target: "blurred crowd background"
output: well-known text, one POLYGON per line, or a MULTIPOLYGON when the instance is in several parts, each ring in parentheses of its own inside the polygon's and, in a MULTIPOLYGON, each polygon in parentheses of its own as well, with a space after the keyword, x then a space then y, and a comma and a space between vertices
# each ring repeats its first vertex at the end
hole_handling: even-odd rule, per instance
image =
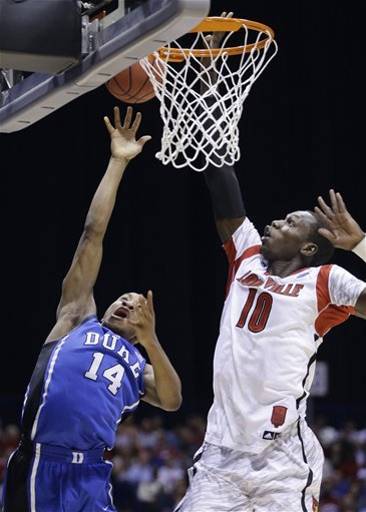
MULTIPOLYGON (((106 453, 106 459, 113 462, 113 492, 114 502, 118 512, 171 512, 184 494, 188 484, 187 471, 191 464, 194 453, 201 446, 205 431, 205 419, 198 415, 191 415, 176 425, 167 427, 161 414, 149 417, 136 419, 132 416, 119 425, 116 445, 113 451, 106 453)), ((366 512, 366 429, 361 429, 352 421, 345 422, 342 427, 337 429, 329 424, 325 416, 317 416, 312 427, 323 447, 325 454, 325 460, 320 508, 321 512, 366 512)), ((2 488, 5 472, 7 459, 19 442, 19 427, 15 424, 0 425, 0 485, 2 488)))

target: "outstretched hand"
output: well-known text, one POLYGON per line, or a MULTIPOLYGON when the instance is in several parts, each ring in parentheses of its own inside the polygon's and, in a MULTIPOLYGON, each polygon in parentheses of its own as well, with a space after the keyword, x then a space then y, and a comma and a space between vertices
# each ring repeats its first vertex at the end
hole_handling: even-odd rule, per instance
POLYGON ((318 204, 315 208, 316 213, 320 216, 327 228, 319 228, 319 233, 330 241, 336 248, 340 248, 346 250, 351 250, 364 238, 365 234, 359 225, 348 211, 340 193, 335 193, 333 189, 329 191, 331 207, 328 205, 320 195, 318 198, 318 204))
POLYGON ((140 112, 137 113, 133 121, 133 108, 128 106, 123 125, 121 125, 120 111, 118 107, 114 107, 114 128, 107 116, 104 117, 104 121, 111 138, 111 153, 114 158, 121 159, 131 160, 141 152, 145 143, 151 139, 151 136, 144 136, 136 140, 136 134, 141 122, 142 116, 140 112))
MULTIPOLYGON (((204 94, 208 90, 209 86, 207 82, 216 83, 217 79, 217 73, 215 69, 211 66, 212 62, 211 57, 202 57, 201 62, 202 66, 208 69, 208 74, 211 80, 207 80, 204 74, 201 81, 201 94, 204 94)), ((218 31, 212 33, 205 36, 205 40, 208 48, 211 49, 215 49, 220 48, 222 40, 227 33, 228 32, 222 31, 218 31)), ((233 12, 225 13, 227 12, 222 12, 220 17, 225 18, 233 18, 233 12)))
MULTIPOLYGON (((216 31, 211 34, 207 35, 205 38, 208 44, 209 48, 214 49, 220 48, 222 40, 227 33, 226 31, 216 31)), ((225 13, 227 12, 222 12, 220 16, 222 18, 226 18, 228 19, 233 17, 233 12, 225 13)))

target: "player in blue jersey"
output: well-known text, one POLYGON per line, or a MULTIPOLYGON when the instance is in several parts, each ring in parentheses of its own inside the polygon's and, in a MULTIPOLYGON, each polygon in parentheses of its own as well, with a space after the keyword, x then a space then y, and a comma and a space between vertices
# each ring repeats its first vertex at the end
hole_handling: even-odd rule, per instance
POLYGON ((147 298, 137 293, 124 293, 106 311, 101 321, 97 320, 93 289, 102 259, 102 243, 115 202, 118 188, 129 161, 139 154, 150 137, 145 135, 136 141, 136 133, 142 119, 139 112, 133 121, 133 108, 129 107, 122 126, 118 107, 114 111, 114 128, 107 117, 104 118, 111 140, 111 157, 106 171, 92 200, 81 237, 70 268, 63 282, 61 299, 57 311, 57 320, 41 351, 25 397, 22 416, 22 439, 18 448, 9 459, 4 494, 4 512, 115 512, 111 496, 110 479, 111 465, 103 460, 103 451, 114 446, 116 429, 123 416, 135 409, 141 399, 166 411, 177 410, 181 403, 181 386, 179 378, 156 336, 152 291, 148 291, 147 298), (145 348, 151 364, 147 363, 136 347, 137 342, 145 348))

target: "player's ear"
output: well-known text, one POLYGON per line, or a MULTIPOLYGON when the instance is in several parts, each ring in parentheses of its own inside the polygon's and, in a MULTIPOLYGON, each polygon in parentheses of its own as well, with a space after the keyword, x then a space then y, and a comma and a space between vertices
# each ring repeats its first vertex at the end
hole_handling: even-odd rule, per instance
POLYGON ((306 242, 308 243, 304 244, 300 250, 300 252, 303 256, 307 257, 311 257, 315 255, 318 251, 318 245, 313 242, 306 242))

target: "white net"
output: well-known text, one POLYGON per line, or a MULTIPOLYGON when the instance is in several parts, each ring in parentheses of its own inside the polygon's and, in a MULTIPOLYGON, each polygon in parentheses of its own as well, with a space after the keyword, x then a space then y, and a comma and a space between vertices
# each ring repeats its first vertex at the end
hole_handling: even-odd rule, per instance
POLYGON ((155 59, 144 58, 140 63, 147 73, 154 87, 156 96, 160 101, 160 112, 164 125, 160 151, 156 156, 164 165, 171 164, 177 168, 189 167, 196 171, 203 171, 211 164, 217 167, 232 165, 240 159, 239 136, 238 124, 243 111, 243 104, 253 84, 257 79, 277 52, 277 45, 269 32, 254 32, 244 24, 239 34, 243 34, 243 46, 250 46, 250 51, 243 52, 238 56, 229 56, 226 49, 233 35, 239 32, 227 32, 217 56, 210 48, 203 32, 194 33, 194 41, 188 50, 183 48, 177 40, 164 47, 164 52, 154 52, 155 59), (193 54, 191 50, 198 48, 210 50, 210 56, 202 58, 193 54), (168 58, 177 54, 177 49, 181 50, 181 62, 170 62, 168 58), (249 39, 254 34, 254 41, 249 39))

